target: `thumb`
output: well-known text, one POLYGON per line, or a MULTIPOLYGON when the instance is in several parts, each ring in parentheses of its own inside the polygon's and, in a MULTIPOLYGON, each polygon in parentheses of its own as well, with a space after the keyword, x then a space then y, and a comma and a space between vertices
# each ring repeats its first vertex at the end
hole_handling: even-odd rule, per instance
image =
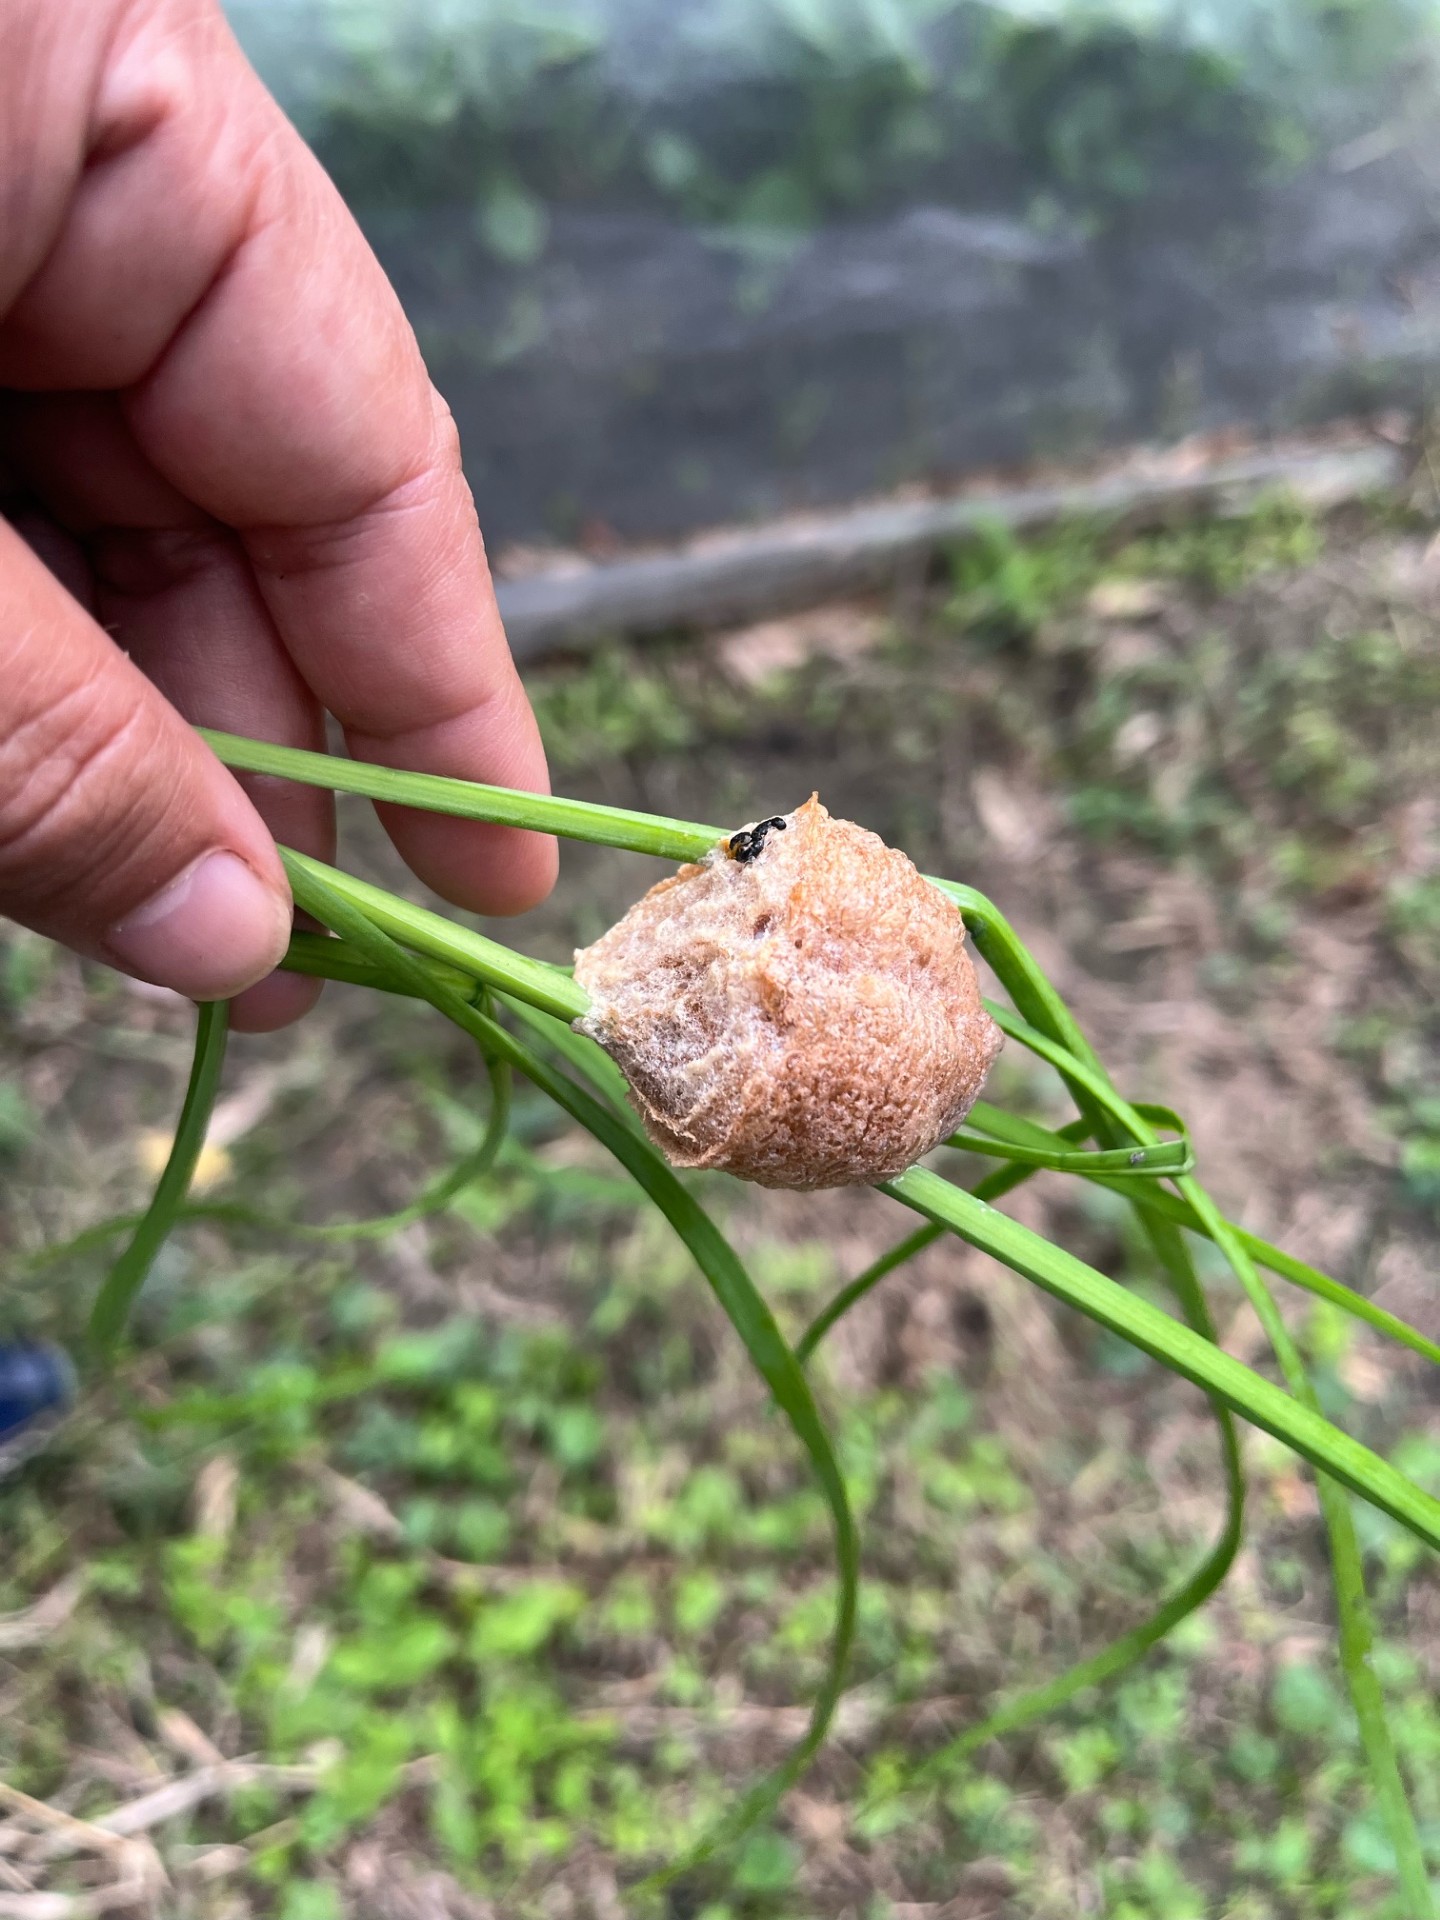
POLYGON ((0 913, 134 975, 200 1000, 229 998, 270 972, 285 951, 292 919, 288 888, 271 838, 248 799, 199 738, 6 523, 0 520, 0 913))

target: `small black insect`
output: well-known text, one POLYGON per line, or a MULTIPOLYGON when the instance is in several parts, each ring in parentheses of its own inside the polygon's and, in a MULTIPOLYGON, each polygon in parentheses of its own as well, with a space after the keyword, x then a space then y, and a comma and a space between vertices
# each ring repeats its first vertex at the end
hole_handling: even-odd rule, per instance
POLYGON ((783 817, 775 816, 760 822, 752 828, 739 831, 729 839, 728 847, 731 856, 738 864, 749 864, 759 855, 770 832, 785 830, 787 823, 783 817))

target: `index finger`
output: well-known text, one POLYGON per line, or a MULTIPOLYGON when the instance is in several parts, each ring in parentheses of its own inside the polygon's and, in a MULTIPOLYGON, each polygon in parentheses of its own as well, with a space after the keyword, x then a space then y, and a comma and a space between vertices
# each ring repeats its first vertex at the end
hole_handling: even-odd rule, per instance
MULTIPOLYGON (((240 534, 279 637, 318 700, 341 720, 352 753, 374 761, 542 790, 548 782, 538 734, 505 641, 452 421, 432 386, 395 294, 332 184, 256 78, 210 0, 157 0, 122 10, 95 93, 90 142, 101 163, 87 167, 59 242, 24 296, 26 334, 44 340, 49 384, 120 385, 134 438, 164 479, 240 534)), ((387 823, 404 856, 424 880, 461 905, 502 913, 533 904, 554 880, 554 844, 543 837, 389 809, 387 823)))

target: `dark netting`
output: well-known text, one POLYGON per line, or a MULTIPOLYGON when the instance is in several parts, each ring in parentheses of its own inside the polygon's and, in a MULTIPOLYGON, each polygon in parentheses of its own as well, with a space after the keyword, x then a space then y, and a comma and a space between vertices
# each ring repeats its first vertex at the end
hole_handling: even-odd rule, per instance
POLYGON ((1435 0, 1103 0, 1099 3, 959 0, 233 0, 231 15, 248 47, 345 192, 395 279, 462 430, 471 477, 492 538, 659 536, 1013 463, 1222 426, 1291 427, 1419 395, 1440 322, 1440 9, 1435 0))

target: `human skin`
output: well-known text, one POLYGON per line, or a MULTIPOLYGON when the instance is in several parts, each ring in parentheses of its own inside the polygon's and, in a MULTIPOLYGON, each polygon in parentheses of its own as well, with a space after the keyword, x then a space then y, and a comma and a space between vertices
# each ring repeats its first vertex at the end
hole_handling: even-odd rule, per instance
MULTIPOLYGON (((281 1027, 312 1002, 315 984, 272 971, 288 940, 291 901, 274 840, 328 857, 335 829, 328 795, 265 778, 231 776, 192 730, 193 722, 321 749, 329 711, 357 758, 538 790, 547 785, 543 749, 504 639, 453 425, 389 284, 331 183, 246 62, 213 0, 0 0, 0 642, 0 912, 86 954, 201 1000, 233 997, 241 1029, 281 1027)), ((538 835, 384 808, 385 826, 414 873, 454 903, 488 913, 522 911, 554 883, 555 843, 538 835)))

